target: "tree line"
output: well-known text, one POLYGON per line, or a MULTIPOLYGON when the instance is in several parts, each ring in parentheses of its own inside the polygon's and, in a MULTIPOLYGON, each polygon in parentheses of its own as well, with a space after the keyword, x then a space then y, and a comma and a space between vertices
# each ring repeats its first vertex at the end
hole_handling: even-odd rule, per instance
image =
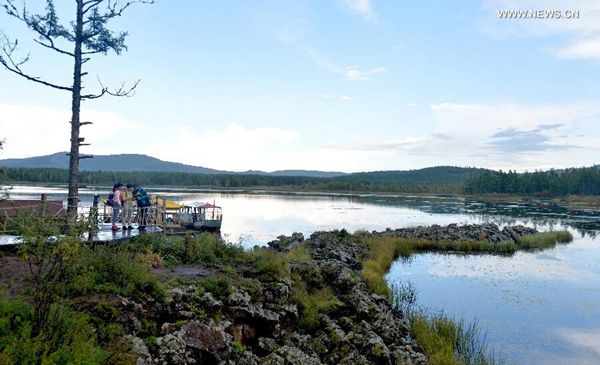
MULTIPOLYGON (((251 174, 204 174, 169 172, 120 172, 98 171, 80 171, 79 180, 82 185, 111 185, 117 182, 125 183, 130 182, 145 186, 215 187, 220 188, 279 188, 283 190, 297 190, 343 192, 388 192, 411 193, 462 193, 462 184, 441 184, 380 180, 374 177, 371 181, 367 181, 363 176, 354 180, 348 176, 329 178, 298 176, 283 176, 251 174)), ((22 182, 33 183, 64 183, 68 178, 68 170, 64 169, 42 168, 5 168, 5 180, 14 183, 22 182)))
MULTIPOLYGON (((518 194, 548 196, 581 195, 600 195, 600 167, 595 167, 518 173, 514 171, 465 170, 469 175, 464 178, 449 177, 448 172, 455 168, 439 168, 427 171, 425 175, 421 170, 406 172, 380 172, 353 174, 330 178, 299 176, 284 176, 253 174, 205 174, 174 172, 122 172, 100 171, 81 171, 78 176, 81 184, 90 186, 105 185, 112 185, 117 182, 139 184, 145 186, 171 186, 205 188, 276 188, 282 190, 293 190, 339 192, 380 192, 403 193, 464 194, 518 194), (414 174, 422 174, 418 178, 414 174), (442 174, 434 177, 437 173, 442 174)), ((68 170, 48 168, 4 168, 4 179, 9 183, 53 183, 62 184, 68 180, 68 170)))
POLYGON ((600 195, 600 166, 584 168, 575 168, 563 170, 537 171, 533 172, 519 173, 512 171, 505 172, 501 171, 486 171, 476 176, 474 176, 465 183, 464 192, 472 194, 492 193, 509 194, 532 194, 550 196, 562 196, 570 194, 577 195, 600 195))

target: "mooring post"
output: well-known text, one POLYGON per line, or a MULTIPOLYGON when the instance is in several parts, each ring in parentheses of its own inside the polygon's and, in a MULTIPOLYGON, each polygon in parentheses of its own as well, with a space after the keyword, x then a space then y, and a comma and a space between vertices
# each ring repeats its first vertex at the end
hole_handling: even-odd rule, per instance
POLYGON ((162 224, 164 228, 166 225, 166 197, 163 197, 162 202, 162 224))
POLYGON ((43 193, 42 195, 41 193, 41 200, 40 204, 39 215, 40 217, 44 217, 46 216, 47 206, 47 194, 43 193))
POLYGON ((98 218, 98 213, 99 195, 95 193, 93 200, 93 204, 90 210, 89 217, 88 243, 94 245, 94 249, 95 249, 94 238, 95 231, 97 230, 98 218))

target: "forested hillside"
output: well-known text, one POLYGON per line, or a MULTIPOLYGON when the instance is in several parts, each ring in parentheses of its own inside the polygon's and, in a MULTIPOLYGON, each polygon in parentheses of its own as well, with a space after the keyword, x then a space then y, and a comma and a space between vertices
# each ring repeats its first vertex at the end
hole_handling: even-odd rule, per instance
MULTIPOLYGON (((336 177, 286 176, 255 174, 201 174, 170 172, 132 172, 84 171, 80 172, 80 183, 86 185, 110 185, 118 181, 123 182, 133 182, 148 186, 220 187, 228 188, 273 187, 285 189, 332 191, 398 192, 423 193, 462 193, 462 185, 471 175, 479 173, 478 169, 447 167, 439 167, 421 170, 405 171, 376 172, 352 174, 336 177)), ((20 182, 65 183, 67 176, 67 170, 59 169, 9 168, 5 172, 8 180, 14 182, 20 182)))
POLYGON ((539 171, 527 173, 517 173, 513 171, 503 172, 487 171, 468 180, 465 185, 465 192, 474 194, 489 193, 528 194, 534 194, 554 196, 560 196, 569 194, 584 195, 600 195, 600 170, 599 166, 585 168, 575 168, 563 170, 539 171))
MULTIPOLYGON (((81 171, 80 176, 80 183, 84 185, 111 185, 117 182, 132 182, 147 186, 215 187, 220 188, 276 188, 286 190, 328 191, 333 192, 398 192, 402 193, 479 194, 497 193, 502 194, 529 194, 549 196, 563 196, 568 194, 583 195, 600 195, 600 168, 596 167, 526 173, 506 172, 472 168, 448 167, 433 167, 419 170, 403 171, 383 171, 351 174, 335 177, 285 176, 257 174, 205 174, 174 172, 163 172, 81 171)), ((63 169, 7 168, 4 175, 7 181, 15 183, 21 182, 38 183, 66 183, 68 171, 63 169)))

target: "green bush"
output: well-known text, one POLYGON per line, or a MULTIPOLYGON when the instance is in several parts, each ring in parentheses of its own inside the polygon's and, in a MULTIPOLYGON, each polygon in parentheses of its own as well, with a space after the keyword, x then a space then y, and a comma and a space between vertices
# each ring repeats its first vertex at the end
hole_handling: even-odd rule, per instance
POLYGON ((208 277, 200 282, 200 284, 204 290, 204 291, 212 293, 216 298, 220 298, 222 299, 227 297, 233 293, 233 289, 230 282, 228 278, 222 277, 208 277))
POLYGON ((285 256, 273 250, 265 248, 256 248, 250 252, 250 258, 249 260, 256 274, 262 279, 267 281, 270 280, 276 280, 283 277, 288 276, 289 272, 288 267, 288 263, 285 256))
POLYGON ((245 253, 242 247, 238 245, 229 244, 219 239, 215 235, 209 234, 203 234, 193 237, 186 237, 185 240, 186 254, 185 263, 208 264, 218 265, 221 264, 231 264, 237 262, 242 259, 245 253))
POLYGON ((113 293, 143 300, 147 295, 158 298, 164 294, 164 290, 158 282, 147 263, 142 260, 138 254, 122 249, 103 246, 93 250, 86 248, 77 263, 76 273, 70 283, 70 290, 72 294, 106 293, 113 293))
POLYGON ((305 282, 297 275, 292 275, 293 284, 292 299, 298 306, 300 313, 300 327, 310 330, 313 329, 319 324, 319 314, 324 313, 328 313, 337 307, 342 304, 329 285, 319 289, 308 289, 305 282))
POLYGON ((73 311, 65 306, 51 308, 60 312, 59 321, 53 324, 56 328, 51 329, 44 327, 38 336, 32 336, 32 307, 25 303, 20 301, 0 300, 0 363, 6 364, 101 364, 105 362, 107 355, 95 343, 95 333, 86 314, 73 311))

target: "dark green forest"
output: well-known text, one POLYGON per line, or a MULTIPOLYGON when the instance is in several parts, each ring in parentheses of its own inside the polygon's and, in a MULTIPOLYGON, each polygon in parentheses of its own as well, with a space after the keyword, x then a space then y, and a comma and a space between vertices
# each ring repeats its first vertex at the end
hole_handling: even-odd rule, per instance
MULTIPOLYGON (((596 167, 519 173, 512 171, 506 172, 472 168, 465 168, 444 166, 408 171, 382 171, 352 174, 329 178, 298 176, 280 176, 253 174, 206 174, 171 172, 130 172, 84 171, 80 173, 80 184, 85 185, 111 185, 117 182, 126 183, 130 182, 148 186, 212 187, 217 188, 271 188, 284 190, 324 191, 335 192, 378 192, 413 193, 458 194, 520 194, 546 196, 583 195, 600 195, 600 168, 596 167)), ((68 171, 64 169, 15 168, 5 168, 4 179, 10 183, 66 183, 68 171)))
POLYGON ((486 171, 478 175, 473 177, 466 182, 464 188, 465 193, 472 194, 492 193, 509 194, 531 194, 549 196, 562 196, 570 194, 577 195, 600 195, 600 166, 585 168, 577 168, 562 170, 538 171, 534 172, 518 173, 512 171, 506 172, 486 171))
MULTIPOLYGON (((285 190, 332 191, 342 192, 346 191, 379 192, 434 193, 461 193, 464 182, 474 175, 484 170, 477 169, 450 167, 437 167, 419 170, 360 173, 337 177, 329 178, 298 176, 282 176, 255 174, 204 174, 169 172, 128 172, 84 171, 80 172, 80 185, 111 185, 117 182, 131 182, 146 186, 214 187, 221 188, 277 188, 285 190)), ((63 183, 67 181, 68 171, 63 169, 15 168, 5 168, 5 175, 7 181, 15 183, 23 182, 32 183, 63 183)))

